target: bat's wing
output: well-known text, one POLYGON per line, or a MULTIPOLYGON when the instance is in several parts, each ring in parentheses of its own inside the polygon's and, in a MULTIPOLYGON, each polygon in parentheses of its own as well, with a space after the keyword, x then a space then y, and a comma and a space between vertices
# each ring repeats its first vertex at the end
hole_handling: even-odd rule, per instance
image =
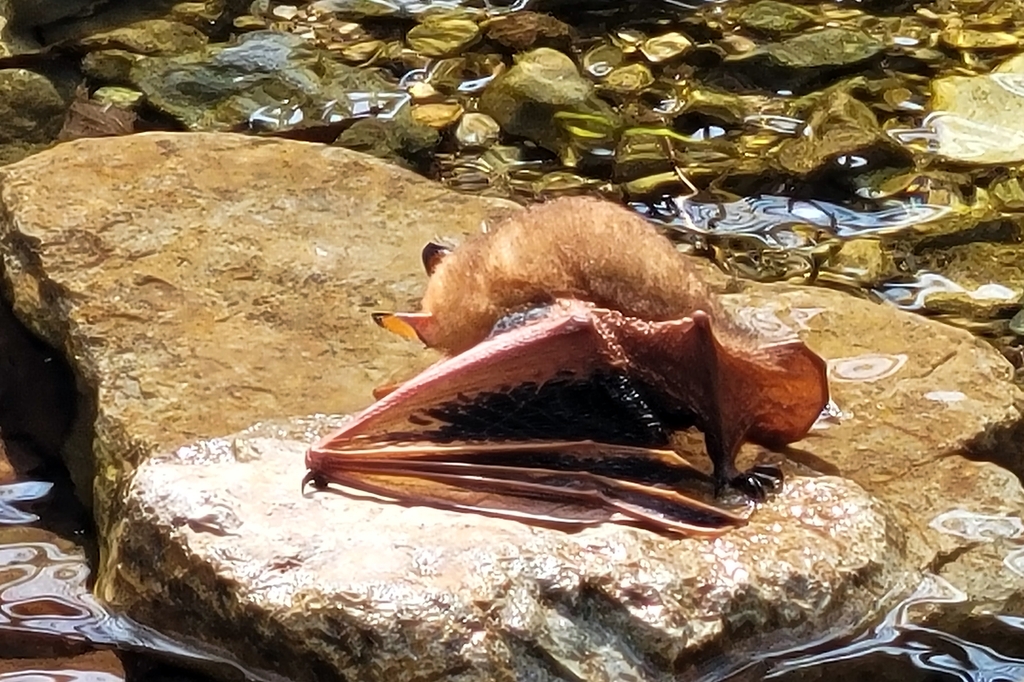
MULTIPOLYGON (((586 471, 553 469, 524 465, 521 456, 529 459, 555 455, 563 465, 573 459, 573 443, 530 444, 529 451, 520 451, 515 444, 495 443, 486 452, 466 445, 464 459, 450 451, 441 455, 426 444, 410 444, 400 452, 393 450, 383 455, 349 453, 324 459, 305 479, 321 485, 333 483, 407 504, 474 512, 570 529, 612 521, 623 521, 655 530, 695 535, 713 535, 746 522, 744 517, 674 490, 586 471), (475 461, 485 454, 484 458, 488 463, 475 461), (431 459, 439 454, 446 459, 431 459)), ((678 468, 664 465, 667 483, 685 476, 678 468)), ((647 475, 656 470, 659 464, 646 463, 641 465, 647 475)))
POLYGON ((681 484, 700 475, 667 447, 669 436, 656 414, 629 381, 627 362, 615 340, 596 323, 596 309, 577 301, 558 302, 539 316, 525 316, 522 324, 488 339, 460 355, 439 362, 385 396, 311 448, 307 455, 308 479, 323 485, 332 482, 404 502, 483 512, 560 525, 587 525, 622 518, 657 529, 684 532, 713 532, 745 521, 740 517, 663 485, 681 484))
POLYGON ((628 382, 628 363, 613 339, 595 327, 595 309, 579 301, 565 301, 543 310, 544 315, 524 316, 522 325, 495 335, 459 355, 442 360, 387 394, 338 430, 316 443, 310 453, 338 451, 358 439, 378 444, 387 441, 428 440, 433 442, 507 440, 585 440, 653 447, 667 446, 668 436, 656 416, 628 382))
POLYGON ((736 451, 746 439, 768 446, 780 446, 804 438, 829 399, 826 363, 800 340, 755 347, 743 339, 716 336, 706 313, 697 311, 690 318, 653 322, 629 321, 616 334, 630 358, 634 382, 649 394, 659 396, 662 402, 656 409, 668 420, 674 413, 691 420, 704 432, 708 451, 714 464, 717 485, 733 483, 755 494, 762 485, 750 474, 739 474, 734 465, 736 451))

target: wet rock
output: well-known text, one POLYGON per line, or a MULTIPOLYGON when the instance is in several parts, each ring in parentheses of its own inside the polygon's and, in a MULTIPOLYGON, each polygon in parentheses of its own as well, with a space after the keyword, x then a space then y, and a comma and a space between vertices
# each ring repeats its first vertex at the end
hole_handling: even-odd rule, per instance
POLYGON ((221 632, 253 642, 270 642, 274 631, 290 633, 256 661, 267 666, 271 654, 299 680, 326 679, 409 680, 433 677, 461 680, 522 679, 534 671, 548 671, 541 679, 648 679, 685 662, 693 651, 731 637, 735 652, 748 652, 772 639, 749 635, 781 624, 793 633, 849 627, 872 611, 876 587, 912 577, 903 564, 900 530, 885 508, 852 483, 835 478, 794 479, 781 496, 759 511, 753 524, 719 540, 667 539, 648 532, 608 525, 571 534, 496 519, 423 508, 411 509, 338 495, 285 493, 303 472, 302 458, 310 435, 325 424, 296 421, 283 427, 267 425, 235 437, 204 442, 143 465, 135 479, 125 523, 115 549, 121 567, 104 592, 148 623, 158 619, 173 629, 188 628, 186 613, 203 611, 203 636, 228 645, 221 632), (142 595, 161 586, 170 575, 183 577, 170 588, 186 600, 177 623, 161 617, 142 595), (234 604, 246 603, 272 616, 272 624, 238 617, 234 604), (212 594, 225 590, 232 596, 219 609, 212 594), (128 586, 140 578, 148 585, 141 591, 128 586), (831 599, 836 590, 844 591, 844 600, 831 599), (245 575, 261 575, 258 585, 245 575), (305 528, 338 529, 312 533, 305 528))
POLYGON ((887 141, 882 135, 877 119, 869 107, 848 93, 838 89, 828 93, 806 114, 804 126, 798 134, 780 145, 776 157, 779 164, 784 170, 803 175, 811 172, 841 156, 855 154, 864 154, 880 143, 887 146, 887 141))
POLYGON ((924 296, 924 307, 927 311, 942 315, 949 315, 981 321, 996 318, 1009 318, 1018 308, 1018 296, 1013 290, 1001 285, 993 285, 986 288, 979 288, 972 291, 938 291, 924 296))
POLYGON ((406 40, 410 48, 428 57, 443 57, 455 55, 463 51, 479 39, 480 31, 476 22, 471 19, 454 16, 430 15, 406 34, 406 40))
POLYGON ((313 9, 320 13, 332 13, 341 18, 354 19, 361 19, 379 17, 413 17, 431 8, 431 3, 424 0, 400 0, 396 2, 380 0, 316 0, 312 5, 313 9))
POLYGON ((848 279, 852 283, 861 287, 873 287, 895 273, 895 264, 891 252, 885 248, 879 239, 853 239, 842 243, 840 250, 829 260, 826 269, 830 272, 848 279))
POLYGON ((140 103, 144 95, 140 92, 127 88, 115 86, 104 86, 96 90, 92 95, 92 99, 101 104, 108 104, 124 108, 129 109, 140 103))
POLYGON ((669 61, 689 51, 693 46, 693 42, 684 34, 677 32, 671 32, 646 38, 641 44, 638 51, 649 61, 656 64, 669 61))
POLYGON ((952 48, 964 50, 1007 50, 1018 46, 1018 38, 1012 34, 998 31, 987 31, 957 27, 950 27, 943 31, 940 36, 943 43, 952 48))
POLYGON ((844 66, 864 61, 877 55, 883 51, 885 45, 875 38, 857 28, 841 27, 830 27, 799 35, 784 41, 767 45, 764 50, 777 64, 791 68, 818 68, 844 66))
POLYGON ((1010 164, 1024 161, 1024 98, 1015 84, 1024 72, 1024 56, 1018 55, 1003 62, 990 74, 971 76, 949 76, 933 80, 931 84, 932 95, 929 104, 930 115, 925 119, 925 126, 935 136, 936 154, 951 160, 971 164, 1010 164))
POLYGON ((581 120, 597 122, 609 131, 607 143, 613 147, 614 141, 610 134, 618 125, 618 115, 605 103, 597 97, 592 83, 581 75, 575 63, 565 55, 549 48, 540 48, 519 56, 514 66, 496 79, 485 89, 480 102, 480 110, 493 118, 506 132, 532 140, 541 146, 562 155, 564 161, 574 140, 571 132, 565 128, 581 120), (561 120, 570 122, 560 126, 556 115, 563 115, 561 120))
MULTIPOLYGON (((118 105, 113 102, 90 98, 87 90, 83 86, 70 106, 58 139, 64 141, 85 137, 97 137, 129 134, 134 132, 137 115, 132 109, 118 105)), ((126 89, 117 89, 123 93, 126 89)))
POLYGON ((39 2, 35 0, 7 0, 7 5, 13 13, 13 21, 19 26, 30 29, 34 29, 66 19, 89 14, 106 4, 109 0, 48 0, 44 2, 39 2))
POLYGON ((455 131, 455 138, 461 147, 470 148, 485 148, 494 144, 499 140, 500 128, 496 121, 485 114, 477 112, 468 112, 462 116, 455 131))
POLYGON ((488 39, 517 51, 523 51, 530 47, 546 46, 551 47, 567 45, 573 33, 572 27, 550 15, 529 11, 518 11, 513 13, 492 18, 486 23, 486 35, 488 39))
MULTIPOLYGON (((753 286, 727 298, 734 313, 769 337, 802 328, 809 343, 829 358, 833 395, 841 416, 827 421, 788 454, 797 465, 847 478, 791 476, 783 493, 755 512, 750 525, 715 540, 662 538, 645 531, 609 525, 570 534, 484 517, 378 503, 372 499, 319 492, 301 496, 288 488, 303 472, 302 455, 311 440, 337 422, 323 418, 261 424, 240 434, 184 447, 155 457, 141 467, 131 488, 126 516, 111 553, 119 568, 102 582, 103 595, 145 621, 195 633, 194 611, 204 613, 203 636, 230 648, 232 639, 274 643, 273 656, 281 663, 315 660, 333 675, 364 679, 406 680, 466 668, 459 680, 514 678, 532 670, 548 670, 548 679, 572 679, 572 674, 611 680, 625 671, 639 679, 656 679, 681 665, 691 665, 694 652, 729 645, 715 663, 718 671, 746 662, 751 655, 854 628, 891 604, 883 599, 910 591, 939 554, 971 549, 973 542, 931 525, 951 513, 1013 515, 1024 501, 1019 481, 1004 468, 963 458, 979 435, 1020 424, 1024 397, 1008 383, 1009 367, 996 353, 963 332, 842 294, 784 287, 753 286), (176 621, 151 596, 169 590, 183 597, 183 608, 176 621), (235 604, 270 614, 271 622, 242 618, 235 604)), ((1006 598, 1024 593, 1024 580, 1004 581, 1006 598)))
POLYGON ((799 30, 814 22, 814 14, 800 7, 774 0, 760 0, 741 8, 737 13, 737 19, 740 24, 748 28, 769 33, 786 33, 799 30))
POLYGON ((133 53, 149 55, 168 54, 179 54, 200 49, 207 43, 206 36, 196 28, 183 23, 162 19, 150 19, 93 34, 78 41, 79 45, 88 49, 122 49, 133 53))
POLYGON ((455 102, 445 102, 443 103, 430 103, 414 105, 411 110, 413 120, 432 129, 442 130, 452 125, 459 120, 463 113, 462 106, 455 102))
POLYGON ((914 262, 917 268, 939 272, 946 278, 965 290, 979 292, 979 298, 986 298, 985 290, 994 292, 987 298, 997 298, 1014 302, 1024 295, 1024 246, 1017 244, 984 243, 978 242, 957 245, 947 248, 924 248, 914 255, 914 262))
POLYGON ((99 405, 82 404, 82 420, 96 419, 96 450, 90 424, 82 423, 73 436, 67 461, 81 496, 89 499, 96 469, 104 473, 96 484, 102 510, 116 501, 117 476, 149 453, 202 436, 233 432, 267 415, 304 413, 319 409, 345 413, 361 407, 373 387, 407 376, 428 359, 400 339, 382 337, 367 316, 372 309, 406 309, 417 300, 423 273, 418 250, 437 235, 479 229, 482 219, 500 212, 505 202, 473 200, 435 187, 414 176, 343 149, 231 135, 145 134, 73 141, 0 172, 5 289, 12 294, 16 315, 66 357, 73 357, 81 388, 99 399, 99 405), (195 412, 195 405, 217 403, 216 411, 195 412), (101 163, 105 173, 85 172, 101 163), (71 339, 72 326, 83 333, 71 339))
POLYGON ((24 69, 0 69, 0 165, 20 159, 45 147, 57 137, 65 114, 66 102, 53 82, 44 75, 24 69))
POLYGON ((100 82, 125 84, 131 82, 132 68, 142 57, 123 50, 101 50, 87 54, 82 61, 82 69, 84 73, 100 82))
MULTIPOLYGON (((408 109, 408 94, 376 73, 340 64, 323 51, 308 45, 302 38, 264 30, 242 35, 234 45, 213 45, 177 56, 132 58, 128 65, 128 81, 145 95, 147 102, 192 130, 251 130, 279 134, 305 135, 318 141, 331 141, 382 156, 413 154, 437 142, 437 132, 415 120, 408 109)), ((118 74, 126 66, 123 54, 104 51, 108 59, 84 65, 90 73, 118 74)))
POLYGON ((37 51, 40 46, 37 41, 33 40, 24 26, 19 27, 15 24, 14 3, 10 0, 0 0, 0 58, 37 51))

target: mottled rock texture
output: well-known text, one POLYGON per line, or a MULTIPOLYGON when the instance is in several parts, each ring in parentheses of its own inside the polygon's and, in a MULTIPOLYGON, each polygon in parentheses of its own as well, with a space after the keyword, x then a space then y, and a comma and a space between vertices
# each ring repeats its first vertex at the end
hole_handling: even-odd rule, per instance
POLYGON ((790 474, 785 491, 755 512, 749 525, 716 539, 677 539, 611 524, 571 535, 506 521, 299 490, 303 450, 331 419, 286 419, 290 415, 347 413, 368 404, 371 387, 408 375, 431 359, 425 352, 372 326, 366 314, 375 309, 413 309, 423 284, 420 246, 437 235, 458 235, 513 209, 507 204, 453 194, 414 175, 342 149, 224 135, 156 134, 72 142, 0 170, 3 287, 20 319, 70 360, 77 374, 80 419, 65 455, 85 492, 95 483, 97 514, 106 543, 99 582, 100 595, 145 623, 220 645, 256 667, 274 669, 296 679, 679 679, 849 629, 872 617, 934 570, 993 608, 1024 595, 1024 580, 996 543, 978 543, 978 519, 1016 519, 1024 501, 1019 481, 1007 467, 1020 470, 1023 397, 1009 381, 1011 367, 994 350, 965 332, 834 291, 748 284, 727 299, 730 310, 769 337, 795 330, 827 360, 837 414, 783 454, 790 474), (276 421, 224 438, 265 419, 276 421))
MULTIPOLYGON (((366 315, 371 310, 409 307, 417 299, 422 273, 419 250, 439 232, 459 233, 480 228, 481 221, 509 210, 509 204, 462 197, 364 156, 341 149, 236 136, 155 134, 126 137, 121 144, 82 139, 0 170, 0 218, 4 252, 4 286, 20 319, 73 362, 79 378, 83 422, 67 460, 83 497, 89 500, 96 473, 100 500, 112 499, 110 486, 148 454, 198 438, 234 432, 260 419, 312 411, 349 412, 363 406, 373 386, 408 375, 425 362, 422 351, 378 330, 366 315)), ((100 503, 97 517, 104 528, 109 520, 100 503)))

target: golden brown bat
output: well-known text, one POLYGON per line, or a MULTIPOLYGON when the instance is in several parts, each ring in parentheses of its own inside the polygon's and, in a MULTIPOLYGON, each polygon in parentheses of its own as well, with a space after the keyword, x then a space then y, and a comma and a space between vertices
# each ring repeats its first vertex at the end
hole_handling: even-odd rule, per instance
POLYGON ((642 218, 621 206, 595 199, 566 198, 531 207, 451 251, 431 243, 422 255, 430 276, 420 313, 375 314, 378 324, 444 351, 448 357, 390 392, 309 450, 307 480, 323 486, 332 482, 406 502, 485 512, 562 525, 591 524, 619 517, 660 530, 712 533, 743 522, 743 518, 687 494, 697 472, 671 449, 672 433, 695 425, 703 431, 717 493, 730 485, 759 500, 782 479, 777 467, 757 467, 741 474, 735 467, 736 452, 744 440, 777 447, 803 438, 829 399, 824 362, 800 341, 762 344, 723 313, 708 287, 673 245, 642 218))

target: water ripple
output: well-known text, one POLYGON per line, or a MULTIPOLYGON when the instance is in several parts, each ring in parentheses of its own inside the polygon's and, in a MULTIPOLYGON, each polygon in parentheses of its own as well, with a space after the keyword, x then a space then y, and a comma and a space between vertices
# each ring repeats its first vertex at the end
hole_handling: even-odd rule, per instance
POLYGON ((18 509, 15 505, 40 501, 47 497, 53 488, 53 483, 41 481, 23 481, 0 485, 0 525, 18 525, 35 522, 40 518, 35 514, 18 509))
POLYGON ((744 198, 731 202, 711 203, 694 201, 687 197, 678 197, 665 201, 648 204, 633 204, 634 209, 674 229, 701 235, 755 234, 762 235, 768 243, 779 242, 779 235, 788 229, 810 226, 837 237, 848 238, 894 234, 915 229, 923 224, 941 219, 951 211, 950 207, 922 203, 915 201, 887 201, 877 210, 860 210, 824 201, 794 199, 782 196, 763 195, 744 198))

